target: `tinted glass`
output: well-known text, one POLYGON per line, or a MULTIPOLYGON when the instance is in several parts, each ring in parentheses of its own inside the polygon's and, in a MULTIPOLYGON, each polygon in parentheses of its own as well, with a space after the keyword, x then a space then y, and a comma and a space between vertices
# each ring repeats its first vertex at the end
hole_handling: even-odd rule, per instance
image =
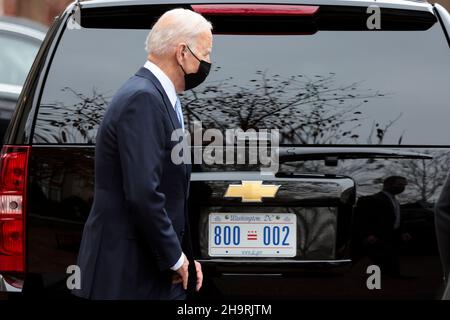
MULTIPOLYGON (((184 94, 182 98, 187 125, 192 125, 192 120, 201 120, 204 128, 280 129, 283 144, 320 144, 449 145, 450 132, 448 124, 450 93, 450 51, 441 26, 436 24, 426 31, 320 31, 312 35, 215 35, 212 55, 213 69, 207 81, 201 86, 184 94)), ((66 31, 55 55, 41 101, 34 137, 34 143, 81 143, 94 144, 97 130, 105 109, 117 89, 145 63, 144 40, 149 30, 82 29, 66 31)))

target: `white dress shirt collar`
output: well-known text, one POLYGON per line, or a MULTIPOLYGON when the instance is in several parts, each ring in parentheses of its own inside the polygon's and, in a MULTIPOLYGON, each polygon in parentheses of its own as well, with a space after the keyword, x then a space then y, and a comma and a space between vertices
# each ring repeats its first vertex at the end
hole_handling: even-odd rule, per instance
POLYGON ((177 96, 174 84, 173 83, 167 75, 155 64, 148 60, 147 61, 144 66, 144 68, 148 69, 158 80, 161 84, 173 107, 175 108, 175 105, 177 100, 177 96))

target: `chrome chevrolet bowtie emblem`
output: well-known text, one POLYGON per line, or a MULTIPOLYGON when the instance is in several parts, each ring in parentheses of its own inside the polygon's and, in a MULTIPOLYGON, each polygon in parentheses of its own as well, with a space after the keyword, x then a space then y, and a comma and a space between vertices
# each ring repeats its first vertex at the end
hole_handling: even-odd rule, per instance
POLYGON ((229 186, 224 196, 226 198, 233 198, 238 197, 242 199, 242 202, 262 202, 262 198, 274 198, 280 186, 281 185, 263 185, 261 181, 242 181, 242 185, 229 185, 229 186))

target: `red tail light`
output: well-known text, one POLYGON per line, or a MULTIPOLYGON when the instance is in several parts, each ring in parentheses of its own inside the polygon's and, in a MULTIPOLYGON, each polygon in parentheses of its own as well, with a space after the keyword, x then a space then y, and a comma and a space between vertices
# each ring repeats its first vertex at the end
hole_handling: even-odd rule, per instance
POLYGON ((1 153, 0 160, 0 272, 21 272, 25 271, 25 212, 27 181, 27 175, 28 161, 31 147, 13 146, 4 146, 1 153))
POLYGON ((205 15, 228 15, 251 16, 312 16, 316 14, 319 9, 319 6, 293 5, 282 5, 260 4, 256 5, 246 4, 210 4, 206 5, 192 5, 192 9, 196 12, 205 15))

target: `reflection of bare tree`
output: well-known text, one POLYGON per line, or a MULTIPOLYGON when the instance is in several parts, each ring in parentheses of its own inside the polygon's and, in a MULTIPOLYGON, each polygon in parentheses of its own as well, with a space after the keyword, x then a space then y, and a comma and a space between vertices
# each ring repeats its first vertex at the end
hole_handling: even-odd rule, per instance
POLYGON ((363 159, 359 159, 339 161, 338 167, 329 167, 325 166, 324 161, 309 161, 294 163, 286 163, 281 167, 281 171, 309 173, 324 173, 345 175, 351 177, 356 181, 359 195, 369 195, 377 192, 381 190, 385 178, 392 175, 397 175, 404 176, 408 181, 408 185, 404 193, 400 194, 399 198, 402 203, 419 201, 426 205, 432 203, 437 199, 444 184, 448 173, 450 170, 450 152, 444 149, 432 149, 420 150, 414 149, 413 151, 417 151, 431 155, 434 159, 381 159, 377 160, 363 159))
POLYGON ((81 219, 86 217, 92 203, 92 194, 94 186, 93 174, 94 148, 70 148, 70 150, 39 150, 40 157, 48 159, 52 159, 50 166, 48 162, 38 162, 34 163, 33 172, 35 173, 30 178, 30 188, 34 191, 31 193, 30 206, 31 213, 46 216, 55 216, 59 218, 81 219))
POLYGON ((83 143, 94 144, 98 127, 102 119, 107 106, 109 102, 109 97, 97 92, 94 87, 92 91, 92 96, 88 96, 82 93, 77 92, 71 88, 66 87, 61 90, 73 96, 64 102, 57 102, 54 104, 40 106, 35 135, 35 142, 42 143, 83 143), (67 101, 74 101, 73 105, 68 105, 67 101))
POLYGON ((315 208, 301 209, 291 208, 290 210, 297 213, 300 244, 300 250, 302 255, 310 259, 319 258, 330 258, 334 257, 335 244, 336 238, 336 213, 331 208, 315 208))
POLYGON ((349 160, 340 160, 337 167, 330 167, 326 166, 323 160, 306 161, 302 162, 287 163, 282 165, 281 171, 293 172, 331 174, 337 174, 351 177, 356 182, 358 187, 357 190, 359 195, 366 195, 375 193, 379 191, 384 177, 386 177, 386 169, 390 164, 390 160, 379 160, 373 161, 365 159, 353 159, 349 160))
POLYGON ((404 160, 396 161, 391 165, 389 167, 389 173, 404 176, 408 181, 408 187, 405 196, 412 199, 419 200, 423 203, 429 203, 434 201, 439 194, 442 187, 445 182, 447 175, 450 170, 450 152, 446 150, 429 150, 428 153, 432 155, 434 159, 418 160, 404 160))
MULTIPOLYGON (((309 76, 299 75, 286 78, 276 74, 271 76, 261 70, 256 72, 258 79, 252 79, 248 82, 253 85, 241 86, 231 84, 233 77, 216 83, 210 83, 201 92, 191 91, 185 94, 183 104, 188 115, 188 123, 195 121, 201 121, 204 128, 232 129, 239 128, 243 130, 254 129, 269 129, 276 128, 280 129, 283 143, 316 144, 327 144, 340 142, 345 139, 355 143, 361 137, 355 130, 362 126, 363 113, 360 107, 372 98, 384 97, 382 93, 359 89, 360 83, 354 83, 342 86, 336 85, 336 78, 335 74, 309 76)), ((378 139, 382 142, 382 134, 379 132, 384 130, 380 124, 374 124, 377 128, 378 139)))
MULTIPOLYGON (((386 124, 382 125, 379 123, 373 122, 371 130, 369 136, 367 140, 367 144, 382 144, 388 130, 396 122, 401 118, 402 114, 402 113, 394 119, 390 121, 386 124), (373 141, 374 137, 374 133, 376 137, 376 142, 373 141)), ((404 134, 404 133, 404 131, 400 137, 399 136, 398 142, 399 146, 402 142, 404 134)))

